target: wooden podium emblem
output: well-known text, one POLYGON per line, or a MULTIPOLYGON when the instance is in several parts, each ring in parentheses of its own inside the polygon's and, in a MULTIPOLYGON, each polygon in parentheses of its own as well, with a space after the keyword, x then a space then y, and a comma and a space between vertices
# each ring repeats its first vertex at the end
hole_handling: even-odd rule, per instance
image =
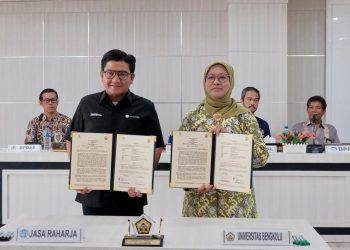
POLYGON ((161 235, 160 231, 161 229, 162 219, 160 219, 159 229, 158 234, 153 234, 153 232, 155 225, 156 224, 154 220, 145 214, 143 214, 132 222, 132 226, 133 228, 134 234, 130 234, 130 220, 128 220, 129 223, 128 234, 124 236, 122 243, 122 246, 148 246, 159 247, 163 246, 163 243, 164 235, 161 235))

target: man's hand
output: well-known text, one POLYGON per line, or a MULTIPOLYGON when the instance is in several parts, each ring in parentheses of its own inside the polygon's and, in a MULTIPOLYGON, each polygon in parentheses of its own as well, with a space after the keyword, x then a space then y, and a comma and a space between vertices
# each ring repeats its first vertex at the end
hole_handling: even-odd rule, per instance
POLYGON ((77 193, 82 194, 87 194, 91 192, 92 190, 87 188, 86 186, 85 188, 81 190, 77 190, 76 189, 77 193))

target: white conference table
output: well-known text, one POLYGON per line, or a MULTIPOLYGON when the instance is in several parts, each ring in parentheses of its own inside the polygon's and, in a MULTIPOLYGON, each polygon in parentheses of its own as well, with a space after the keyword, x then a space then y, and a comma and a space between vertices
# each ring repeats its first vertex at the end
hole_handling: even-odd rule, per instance
MULTIPOLYGON (((350 215, 349 211, 350 203, 350 154, 295 154, 277 153, 270 155, 267 166, 258 171, 254 171, 253 182, 255 189, 259 218, 268 219, 305 219, 323 235, 327 235, 327 242, 350 242, 350 215)), ((74 201, 76 192, 68 189, 69 167, 67 153, 45 152, 25 152, 19 153, 4 151, 0 151, 0 179, 1 185, 0 216, 4 224, 22 215, 33 216, 73 216, 82 214, 81 205, 74 201)), ((169 188, 169 171, 155 171, 155 177, 154 194, 148 196, 148 205, 144 208, 149 215, 176 218, 181 218, 184 192, 182 189, 169 188)), ((161 164, 168 165, 166 157, 163 157, 161 164)))
MULTIPOLYGON (((162 234, 165 234, 163 249, 219 249, 257 249, 274 250, 281 249, 330 250, 330 248, 311 226, 311 225, 304 220, 284 220, 262 219, 220 219, 198 218, 164 218, 162 226, 162 234), (293 245, 283 246, 260 246, 238 245, 222 245, 223 229, 286 229, 291 230, 293 234, 301 234, 310 242, 311 246, 297 246, 293 245)), ((44 226, 77 226, 82 228, 85 232, 85 241, 81 243, 19 243, 14 239, 9 242, 0 242, 0 249, 18 250, 29 249, 51 250, 96 249, 118 249, 125 248, 121 246, 123 237, 127 232, 128 226, 127 217, 87 216, 71 216, 67 217, 56 217, 30 218, 19 218, 8 223, 2 230, 8 230, 13 231, 19 226, 33 226, 37 225, 44 226)), ((147 247, 146 249, 159 249, 159 247, 147 247)), ((160 218, 152 218, 158 222, 160 218)), ((132 249, 141 249, 141 247, 137 247, 132 249)))

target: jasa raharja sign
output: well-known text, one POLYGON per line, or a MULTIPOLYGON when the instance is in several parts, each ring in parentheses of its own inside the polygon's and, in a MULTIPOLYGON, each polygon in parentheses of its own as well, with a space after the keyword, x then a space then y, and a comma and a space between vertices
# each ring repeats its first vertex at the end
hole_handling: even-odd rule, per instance
POLYGON ((83 242, 83 234, 81 228, 69 227, 24 227, 17 229, 17 241, 22 242, 79 242, 83 242))

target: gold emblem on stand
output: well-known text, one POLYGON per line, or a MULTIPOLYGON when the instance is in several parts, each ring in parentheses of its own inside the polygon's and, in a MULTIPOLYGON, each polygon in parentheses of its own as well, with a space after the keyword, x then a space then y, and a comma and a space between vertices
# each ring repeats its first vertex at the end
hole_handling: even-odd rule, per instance
POLYGON ((124 246, 162 246, 163 244, 164 235, 161 235, 161 227, 163 219, 161 217, 158 229, 158 234, 153 234, 154 228, 156 224, 154 220, 145 214, 143 214, 131 223, 133 228, 134 234, 131 234, 130 229, 131 228, 130 223, 130 219, 128 219, 128 234, 124 236, 122 244, 124 246))
POLYGON ((147 234, 146 235, 150 234, 150 233, 152 226, 152 222, 151 222, 145 218, 141 218, 143 219, 137 221, 135 224, 136 230, 138 235, 143 235, 147 234))

